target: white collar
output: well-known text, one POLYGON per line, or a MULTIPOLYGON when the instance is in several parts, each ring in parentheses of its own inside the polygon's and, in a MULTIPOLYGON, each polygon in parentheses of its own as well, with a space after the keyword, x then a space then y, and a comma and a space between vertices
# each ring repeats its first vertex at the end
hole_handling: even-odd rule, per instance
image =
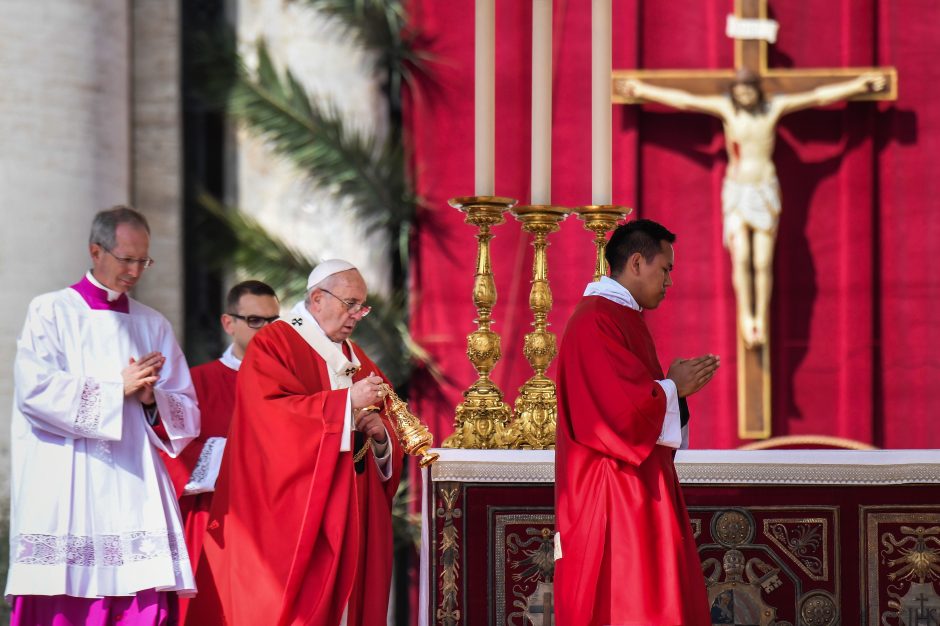
POLYGON ((300 301, 291 310, 287 317, 282 317, 280 320, 290 325, 326 362, 334 390, 351 386, 351 377, 360 369, 361 364, 351 343, 348 339, 344 342, 334 342, 325 333, 306 307, 304 301, 300 301), (342 349, 344 343, 350 347, 351 359, 347 358, 342 349))
POLYGON ((306 300, 302 300, 295 304, 291 311, 291 315, 301 315, 308 323, 312 324, 312 328, 325 337, 339 349, 342 351, 344 342, 336 342, 329 338, 306 306, 306 300))
POLYGON ((599 281, 589 283, 585 289, 583 296, 600 296, 619 304, 626 306, 637 311, 642 311, 642 309, 638 304, 630 292, 620 283, 607 276, 602 276, 599 281))
POLYGON ((92 271, 88 270, 86 274, 86 278, 95 286, 105 291, 107 295, 107 301, 112 302, 116 300, 120 297, 121 293, 108 288, 99 282, 93 275, 92 271))
POLYGON ((228 347, 219 359, 222 364, 231 369, 237 371, 239 370, 242 362, 243 361, 234 355, 234 344, 233 344, 228 346, 228 347))

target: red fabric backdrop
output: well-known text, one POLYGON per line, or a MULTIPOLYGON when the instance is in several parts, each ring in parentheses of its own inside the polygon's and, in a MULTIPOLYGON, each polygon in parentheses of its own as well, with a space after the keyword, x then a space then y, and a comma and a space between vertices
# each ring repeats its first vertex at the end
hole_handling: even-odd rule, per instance
MULTIPOLYGON (((771 67, 897 66, 901 98, 896 103, 856 103, 797 113, 781 121, 775 158, 783 190, 783 209, 776 253, 772 318, 774 435, 823 434, 855 439, 889 448, 940 447, 940 429, 931 428, 932 407, 940 404, 940 258, 931 247, 940 240, 940 187, 934 166, 940 156, 940 63, 940 4, 927 0, 857 0, 785 2, 770 0, 770 12, 781 24, 779 41, 771 50, 771 67)), ((719 448, 737 447, 734 304, 728 255, 721 245, 720 187, 726 162, 719 121, 703 115, 677 113, 661 107, 616 107, 614 111, 614 201, 637 208, 633 215, 657 219, 678 233, 675 284, 661 308, 647 315, 665 365, 677 357, 716 351, 724 362, 717 378, 692 400, 694 447, 719 448)), ((418 220, 413 273, 413 333, 438 361, 448 380, 441 384, 422 372, 414 387, 415 407, 441 439, 452 431, 453 410, 475 374, 465 355, 465 335, 474 329, 471 293, 476 248, 473 230, 446 200, 473 192, 473 1, 414 0, 410 11, 424 47, 434 58, 430 80, 421 80, 408 101, 407 119, 420 192, 427 203, 418 220)), ((727 68, 733 64, 732 42, 722 33, 732 0, 674 0, 670 2, 614 1, 614 66, 618 68, 727 68)), ((590 203, 590 0, 555 0, 552 201, 570 207, 590 203)), ((497 0, 496 194, 529 201, 531 3, 526 0, 497 0)), ((532 318, 527 305, 532 254, 528 239, 512 217, 494 230, 493 263, 499 298, 493 314, 504 352, 492 375, 511 404, 531 371, 520 350, 532 318)), ((573 216, 550 238, 549 275, 556 303, 549 319, 558 337, 594 266, 591 236, 573 216)))

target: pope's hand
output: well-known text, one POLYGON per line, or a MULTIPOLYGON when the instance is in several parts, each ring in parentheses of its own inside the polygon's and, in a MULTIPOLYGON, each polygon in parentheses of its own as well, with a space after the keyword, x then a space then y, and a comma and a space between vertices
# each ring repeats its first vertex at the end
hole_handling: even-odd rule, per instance
POLYGON ((379 444, 385 443, 387 436, 385 426, 380 413, 375 409, 367 409, 359 411, 355 418, 356 422, 356 430, 362 432, 379 444))
POLYGON ((369 376, 354 383, 350 389, 350 397, 353 411, 373 405, 380 405, 385 396, 384 385, 384 381, 381 377, 371 374, 369 376))

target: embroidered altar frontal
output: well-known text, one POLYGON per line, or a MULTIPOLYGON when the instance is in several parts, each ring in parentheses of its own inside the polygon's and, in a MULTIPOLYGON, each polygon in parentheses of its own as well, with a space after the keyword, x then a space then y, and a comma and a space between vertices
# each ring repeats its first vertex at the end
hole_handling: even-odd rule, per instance
MULTIPOLYGON (((746 626, 832 626, 840 624, 940 626, 940 450, 852 451, 835 450, 731 451, 680 451, 676 461, 702 565, 713 623, 746 626)), ((431 469, 424 510, 425 549, 422 555, 423 624, 446 626, 551 626, 553 597, 554 451, 443 450, 431 469)))

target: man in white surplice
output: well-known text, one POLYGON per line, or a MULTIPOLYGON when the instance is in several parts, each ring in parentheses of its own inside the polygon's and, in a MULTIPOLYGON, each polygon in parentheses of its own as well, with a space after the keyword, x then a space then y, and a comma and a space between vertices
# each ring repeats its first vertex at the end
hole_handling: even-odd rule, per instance
POLYGON ((175 495, 158 453, 160 449, 175 457, 198 433, 200 419, 188 368, 168 321, 158 312, 126 296, 153 260, 149 256, 149 228, 143 215, 124 206, 97 213, 88 243, 93 267, 76 285, 36 297, 30 304, 15 359, 15 397, 12 415, 12 495, 10 533, 10 566, 6 594, 14 603, 14 623, 30 623, 51 612, 83 624, 107 624, 111 618, 99 616, 118 613, 124 616, 123 624, 160 624, 175 611, 176 593, 193 594, 195 587, 175 495), (143 620, 126 621, 139 613, 143 620))

